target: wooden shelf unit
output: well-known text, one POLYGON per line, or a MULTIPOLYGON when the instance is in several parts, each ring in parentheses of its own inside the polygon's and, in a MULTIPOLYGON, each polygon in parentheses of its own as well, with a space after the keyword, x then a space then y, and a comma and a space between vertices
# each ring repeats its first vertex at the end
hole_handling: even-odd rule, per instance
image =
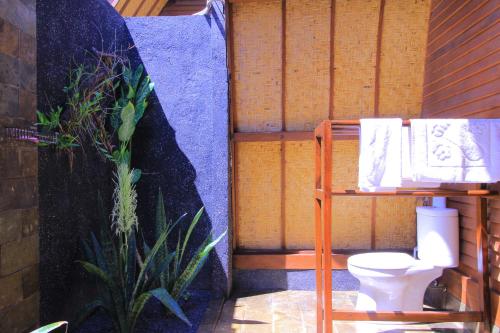
MULTIPOLYGON (((400 190, 383 192, 363 192, 356 190, 332 190, 332 148, 333 140, 347 136, 354 136, 359 137, 360 120, 325 120, 314 130, 315 172, 315 192, 314 197, 315 231, 315 256, 316 278, 317 314, 317 333, 331 333, 333 326, 332 320, 368 321, 438 322, 480 322, 482 332, 489 328, 489 287, 486 198, 498 193, 484 189, 464 191, 458 191, 437 189, 400 190), (332 310, 332 268, 332 258, 336 256, 332 252, 332 196, 395 196, 432 197, 436 196, 455 197, 465 196, 474 197, 477 201, 477 208, 475 229, 477 264, 476 278, 481 291, 479 308, 471 311, 418 311, 414 312, 394 311, 360 311, 332 310)), ((403 120, 403 126, 410 126, 410 120, 403 120)))

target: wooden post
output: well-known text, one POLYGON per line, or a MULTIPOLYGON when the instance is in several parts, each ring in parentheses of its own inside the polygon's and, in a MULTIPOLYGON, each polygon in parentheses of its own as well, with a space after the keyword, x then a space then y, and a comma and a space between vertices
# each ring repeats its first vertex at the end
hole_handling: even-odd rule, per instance
POLYGON ((483 314, 483 321, 480 325, 480 332, 488 332, 490 329, 490 299, 489 276, 488 242, 487 219, 487 199, 479 196, 476 200, 476 245, 478 281, 480 293, 479 298, 480 302, 480 310, 483 314))
POLYGON ((321 165, 322 158, 321 153, 322 131, 318 129, 323 129, 319 128, 315 131, 314 140, 315 162, 315 190, 314 200, 315 222, 315 260, 316 272, 315 270, 316 278, 316 311, 317 325, 316 323, 317 333, 323 333, 323 304, 322 300, 323 296, 322 281, 323 281, 322 260, 323 247, 322 246, 322 225, 321 221, 322 203, 322 197, 316 197, 316 190, 321 188, 321 178, 322 163, 321 165))
POLYGON ((322 125, 323 127, 322 153, 321 160, 322 168, 321 185, 323 192, 322 204, 323 234, 323 293, 324 297, 323 301, 324 307, 324 333, 332 333, 332 266, 331 262, 332 258, 332 215, 331 217, 332 203, 331 193, 332 185, 332 126, 330 121, 324 121, 322 125))

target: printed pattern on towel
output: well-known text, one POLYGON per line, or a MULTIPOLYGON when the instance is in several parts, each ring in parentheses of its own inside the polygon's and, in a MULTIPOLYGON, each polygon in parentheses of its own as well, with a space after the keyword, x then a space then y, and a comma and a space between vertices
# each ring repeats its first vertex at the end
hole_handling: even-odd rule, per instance
POLYGON ((500 120, 472 119, 440 119, 436 120, 412 120, 413 150, 413 158, 412 158, 414 177, 415 181, 437 181, 457 183, 480 182, 488 183, 498 181, 499 177, 499 124, 500 120))
POLYGON ((489 131, 489 127, 487 121, 478 121, 470 124, 465 122, 459 124, 444 120, 427 127, 428 135, 431 139, 430 146, 428 153, 429 165, 435 167, 444 166, 457 167, 488 166, 490 161, 490 152, 489 148, 490 144, 489 131))

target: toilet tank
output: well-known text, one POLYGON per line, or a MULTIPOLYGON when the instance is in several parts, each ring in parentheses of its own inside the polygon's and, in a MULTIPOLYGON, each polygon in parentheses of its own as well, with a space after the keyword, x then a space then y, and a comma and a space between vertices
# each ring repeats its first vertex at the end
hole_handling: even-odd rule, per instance
POLYGON ((448 208, 422 207, 416 207, 417 217, 417 236, 418 258, 435 266, 442 267, 457 267, 459 264, 459 227, 458 212, 456 209, 448 208))

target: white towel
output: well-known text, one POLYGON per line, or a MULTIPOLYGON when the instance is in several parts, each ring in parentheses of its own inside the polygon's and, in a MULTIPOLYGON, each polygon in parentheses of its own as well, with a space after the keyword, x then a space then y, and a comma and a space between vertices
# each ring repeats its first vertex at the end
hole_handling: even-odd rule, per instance
POLYGON ((402 172, 402 176, 401 187, 406 188, 436 188, 440 187, 441 183, 437 182, 419 182, 413 181, 413 173, 411 151, 411 132, 409 126, 402 127, 402 172))
POLYGON ((411 123, 412 140, 411 145, 412 157, 413 180, 419 182, 473 183, 492 183, 500 180, 500 119, 413 119, 411 123))
POLYGON ((378 119, 361 119, 360 149, 359 166, 359 188, 363 191, 371 191, 391 190, 401 186, 401 172, 402 168, 401 159, 402 155, 401 148, 401 139, 402 119, 387 118, 383 119, 378 119))

